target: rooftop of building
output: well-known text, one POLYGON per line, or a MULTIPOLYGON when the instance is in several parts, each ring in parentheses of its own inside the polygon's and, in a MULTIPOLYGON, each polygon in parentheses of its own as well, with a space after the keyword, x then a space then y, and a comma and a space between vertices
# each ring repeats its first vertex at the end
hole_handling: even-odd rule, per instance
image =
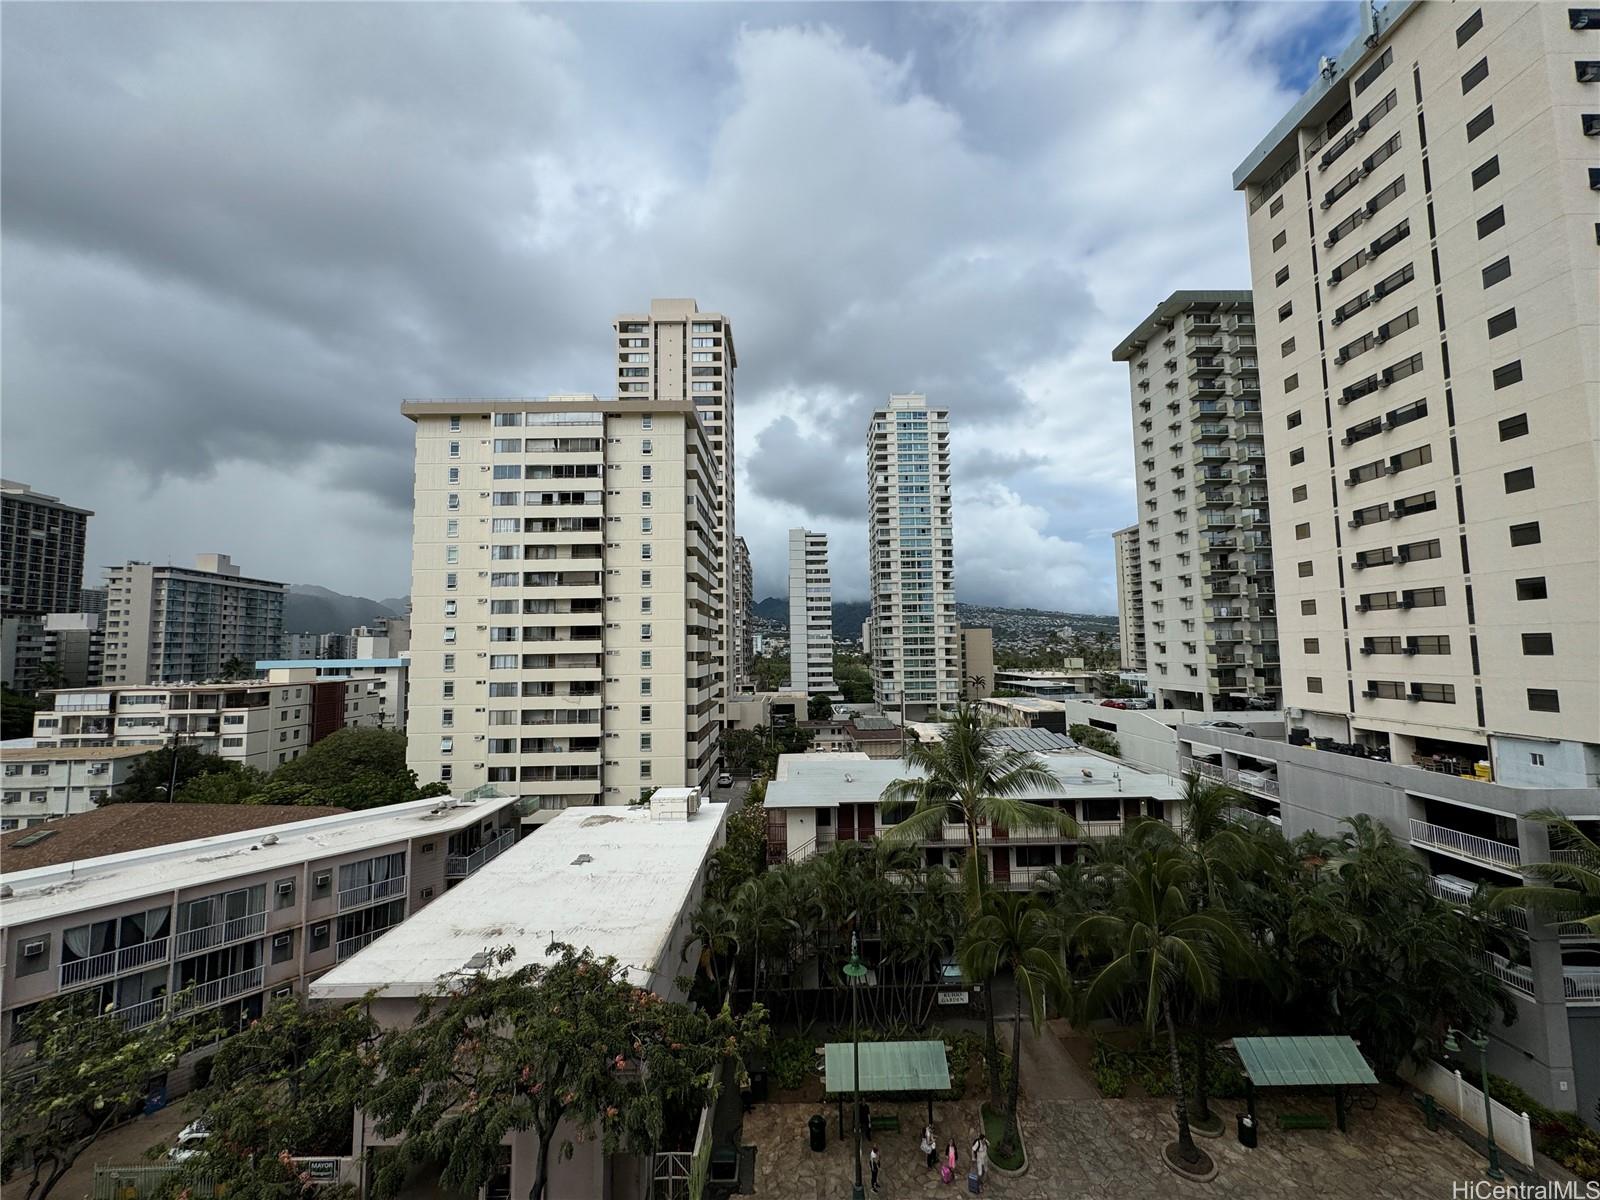
POLYGON ((149 895, 354 852, 426 834, 449 834, 517 801, 509 796, 469 800, 464 797, 428 799, 357 812, 321 807, 229 805, 118 804, 4 836, 1 880, 14 891, 0 912, 0 926, 16 926, 69 912, 137 899, 149 895), (43 852, 15 867, 11 844, 41 832, 52 835, 23 850, 43 852))
POLYGON ((315 659, 259 660, 254 663, 257 670, 335 669, 344 670, 356 670, 380 668, 396 668, 408 665, 406 658, 348 658, 344 659, 315 659))
MULTIPOLYGON (((836 808, 842 804, 870 804, 878 802, 885 788, 896 779, 916 777, 919 770, 900 759, 870 759, 864 754, 840 753, 806 753, 780 756, 776 776, 768 784, 764 803, 767 808, 836 808)), ((1142 771, 1119 761, 1075 747, 1071 749, 1041 753, 1037 757, 1061 782, 1060 790, 1034 793, 1024 799, 1039 799, 1130 794, 1176 800, 1181 790, 1167 775, 1142 771)))
POLYGON ((13 499, 43 504, 65 511, 90 516, 94 515, 93 511, 64 504, 58 497, 36 491, 29 485, 19 481, 0 479, 0 493, 13 499))
POLYGON ((985 703, 1033 713, 1064 711, 1064 700, 1030 696, 1006 697, 992 696, 985 698, 985 703))
MULTIPOLYGON (((141 851, 171 848, 177 843, 249 833, 269 827, 343 813, 343 808, 263 805, 116 803, 33 827, 11 831, 0 837, 0 866, 8 883, 18 874, 74 862, 84 866, 94 860, 141 851)), ((102 756, 146 753, 149 749, 101 751, 102 756)), ((75 755, 70 751, 42 751, 46 754, 75 755)))
POLYGON ((112 747, 104 746, 82 747, 34 747, 16 748, 3 747, 3 761, 8 764, 15 763, 68 760, 77 761, 100 761, 139 757, 158 748, 150 746, 112 747))
MULTIPOLYGON (((673 952, 673 940, 711 854, 721 841, 729 806, 703 803, 689 819, 662 819, 651 805, 569 808, 454 888, 312 984, 312 998, 349 999, 374 991, 393 998, 430 994, 440 982, 457 975, 486 950, 509 947, 517 952, 505 970, 543 959, 550 942, 559 941, 618 959, 636 984, 647 985, 663 971, 673 976, 684 970, 673 952)), ((689 789, 663 789, 656 791, 655 801, 689 789)))
POLYGON ((1291 137, 1311 112, 1364 59, 1382 45, 1391 31, 1417 7, 1415 0, 1392 0, 1380 9, 1362 4, 1364 22, 1371 21, 1371 27, 1363 29, 1337 57, 1329 60, 1304 93, 1234 171, 1232 178, 1234 188, 1239 189, 1262 178, 1270 170, 1275 170, 1277 164, 1271 161, 1280 146, 1291 137))
POLYGON ((1174 322, 1177 317, 1194 308, 1206 310, 1244 308, 1253 309, 1252 291, 1247 290, 1181 290, 1173 293, 1156 307, 1112 352, 1113 361, 1128 361, 1161 330, 1174 322))
POLYGON ((861 741, 881 741, 898 740, 904 736, 902 726, 882 716, 863 715, 849 718, 845 723, 846 728, 852 737, 861 741))

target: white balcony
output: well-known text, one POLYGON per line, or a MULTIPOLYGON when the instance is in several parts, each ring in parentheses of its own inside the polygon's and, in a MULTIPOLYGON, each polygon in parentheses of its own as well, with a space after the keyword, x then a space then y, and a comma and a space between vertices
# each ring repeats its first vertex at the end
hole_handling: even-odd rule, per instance
POLYGON ((265 930, 267 915, 265 909, 221 922, 181 932, 177 936, 176 954, 181 957, 257 936, 265 930))
POLYGON ((1502 956, 1492 953, 1485 953, 1480 956, 1480 961, 1485 970, 1496 977, 1501 983, 1529 997, 1535 995, 1531 967, 1512 963, 1502 956))
POLYGON ((261 989, 264 979, 264 965, 259 965, 241 972, 195 985, 192 991, 182 993, 174 999, 173 1008, 178 1011, 188 1011, 215 1006, 239 995, 261 989))
POLYGON ((1420 845, 1515 873, 1520 869, 1522 860, 1520 848, 1515 845, 1473 835, 1413 818, 1410 822, 1410 839, 1413 845, 1420 845))
POLYGON ((385 880, 381 880, 344 890, 338 893, 337 908, 342 911, 363 906, 388 898, 405 895, 408 876, 403 874, 385 880))
POLYGON ((1600 1004, 1600 968, 1567 966, 1563 970, 1563 988, 1565 1000, 1569 1003, 1584 1004, 1600 1004))
POLYGON ((445 874, 448 879, 465 878, 496 858, 515 842, 515 833, 511 830, 506 830, 484 845, 466 855, 451 855, 447 857, 445 874))
POLYGON ((122 1008, 108 1009, 102 1016, 119 1020, 128 1029, 143 1028, 167 1013, 169 997, 165 995, 122 1008))
POLYGON ((59 970, 59 985, 64 988, 92 980, 133 970, 151 963, 166 961, 169 950, 169 939, 161 938, 82 959, 62 963, 59 970))

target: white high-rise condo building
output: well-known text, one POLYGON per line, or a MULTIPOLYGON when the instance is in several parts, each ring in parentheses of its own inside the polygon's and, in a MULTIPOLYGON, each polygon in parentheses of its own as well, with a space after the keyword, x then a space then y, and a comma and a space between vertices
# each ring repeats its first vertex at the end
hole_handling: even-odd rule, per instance
POLYGON ((1279 676, 1273 566, 1255 325, 1249 291, 1179 291, 1167 298, 1112 353, 1129 366, 1134 428, 1145 654, 1152 692, 1160 707, 1211 711, 1278 704, 1279 676))
POLYGON ((930 409, 922 394, 893 395, 870 419, 867 443, 869 572, 872 604, 871 661, 875 700, 881 705, 905 709, 909 716, 924 716, 941 707, 956 707, 961 695, 959 626, 955 615, 948 409, 930 409))
MULTIPOLYGON (((1263 410, 1275 538, 1287 743, 1180 728, 1180 751, 1258 796, 1291 836, 1309 828, 1328 833, 1357 812, 1379 816, 1427 867, 1435 894, 1453 903, 1539 875, 1530 868, 1567 852, 1534 815, 1555 808, 1600 831, 1600 355, 1596 139, 1600 132, 1600 8, 1518 3, 1391 4, 1379 11, 1233 174, 1245 197, 1254 294, 1264 333, 1263 410)), ((1510 913, 1522 936, 1483 964, 1517 1004, 1516 1023, 1491 1029, 1490 1066, 1549 1104, 1595 1118, 1600 1079, 1600 941, 1524 912, 1510 913)))
POLYGON ((811 695, 831 695, 836 689, 833 672, 832 596, 828 560, 827 534, 797 528, 790 530, 788 548, 790 688, 811 695))
POLYGON ((108 685, 217 680, 229 662, 236 659, 251 671, 256 660, 277 658, 283 645, 285 584, 243 576, 226 554, 198 554, 194 568, 136 562, 108 568, 102 681, 108 685))
POLYGON ((715 694, 720 711, 730 682, 737 673, 741 617, 734 601, 737 585, 735 494, 734 379, 737 362, 731 321, 722 313, 700 312, 694 299, 652 299, 648 313, 619 315, 613 322, 617 349, 617 388, 620 399, 692 403, 713 454, 717 553, 720 566, 714 583, 715 601, 724 622, 717 632, 716 664, 719 668, 715 694))
POLYGON ((750 669, 753 653, 752 611, 754 603, 754 589, 753 572, 747 543, 743 537, 735 537, 734 542, 735 565, 733 602, 732 637, 733 655, 730 687, 732 692, 742 694, 751 691, 750 669))
POLYGON ((408 400, 401 409, 417 426, 407 761, 423 781, 444 780, 460 791, 488 783, 522 798, 531 821, 572 804, 630 803, 655 786, 705 786, 715 773, 722 679, 717 645, 724 625, 716 502, 717 459, 692 401, 576 396, 523 400, 408 400))
POLYGON ((1135 524, 1113 532, 1118 598, 1120 661, 1125 670, 1144 671, 1147 667, 1144 627, 1144 597, 1139 525, 1135 524))

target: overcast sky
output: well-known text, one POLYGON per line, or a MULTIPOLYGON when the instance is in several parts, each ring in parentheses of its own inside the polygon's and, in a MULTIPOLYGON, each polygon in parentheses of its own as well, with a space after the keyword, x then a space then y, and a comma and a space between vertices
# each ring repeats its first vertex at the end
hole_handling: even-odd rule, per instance
POLYGON ((397 411, 402 397, 612 391, 611 317, 661 296, 689 296, 732 317, 737 345, 738 526, 754 554, 758 597, 783 591, 787 528, 801 523, 831 533, 837 597, 865 597, 865 415, 891 391, 921 390, 952 411, 958 597, 964 601, 1104 612, 1116 607, 1109 532, 1135 518, 1127 372, 1110 349, 1173 289, 1248 286, 1243 207, 1229 174, 1356 27, 1354 4, 1136 5, 322 5, 7 3, 3 16, 3 472, 97 512, 90 524, 90 569, 130 558, 184 562, 200 551, 229 552, 247 573, 384 598, 408 592, 412 427, 397 411))

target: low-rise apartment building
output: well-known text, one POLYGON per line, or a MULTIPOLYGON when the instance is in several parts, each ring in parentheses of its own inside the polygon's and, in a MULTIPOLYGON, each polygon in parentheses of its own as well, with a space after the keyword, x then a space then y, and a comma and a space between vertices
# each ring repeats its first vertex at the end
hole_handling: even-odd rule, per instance
POLYGON ((34 740, 40 748, 66 748, 152 746, 167 744, 175 737, 201 751, 266 772, 300 756, 317 741, 343 728, 383 726, 393 712, 386 694, 371 690, 372 682, 393 677, 350 673, 319 679, 314 665, 273 666, 267 680, 195 684, 123 686, 57 690, 51 693, 53 708, 34 714, 34 740))
MULTIPOLYGON (((1000 888, 1027 889, 1056 866, 1072 862, 1084 840, 1120 834, 1131 821, 1145 817, 1173 820, 1181 788, 1167 775, 1144 772, 1115 760, 1080 748, 1038 754, 1039 759, 1059 781, 1059 788, 1018 797, 1062 812, 1078 822, 1078 835, 1072 838, 1047 830, 1012 830, 984 825, 980 830, 980 846, 990 877, 1000 888)), ((776 776, 767 786, 765 804, 769 861, 800 861, 841 841, 870 841, 900 817, 884 807, 881 797, 888 784, 915 773, 903 760, 834 753, 781 755, 776 776)), ((953 824, 921 847, 928 865, 958 866, 967 843, 964 827, 953 824)))
POLYGON ((3 756, 3 788, 0 792, 0 831, 24 828, 93 809, 114 799, 139 759, 151 751, 145 748, 92 746, 75 748, 43 747, 7 749, 3 756))
MULTIPOLYGON (((511 971, 543 959, 552 941, 616 958, 630 982, 675 1002, 684 1000, 685 953, 694 941, 691 920, 700 900, 712 855, 725 842, 728 805, 702 802, 698 788, 658 788, 647 805, 561 812, 464 884, 310 985, 311 998, 344 1003, 373 994, 369 1012, 380 1027, 393 1028, 413 1021, 421 998, 434 994, 441 985, 470 971, 511 971), (489 964, 487 950, 510 948, 516 956, 504 965, 489 964)), ((643 1197, 650 1194, 649 1159, 607 1153, 596 1139, 579 1137, 564 1123, 555 1138, 574 1142, 571 1155, 551 1155, 548 1195, 576 1197, 643 1197)), ((532 1188, 538 1150, 531 1132, 507 1133, 506 1195, 525 1195, 532 1188)), ((354 1144, 371 1148, 379 1161, 388 1144, 358 1110, 354 1144)), ((417 1172, 418 1194, 436 1194, 437 1170, 417 1172)))
POLYGON ((38 1003, 82 991, 94 993, 107 1018, 142 1026, 171 1012, 216 1009, 229 1028, 259 1015, 268 997, 304 990, 307 982, 344 961, 514 844, 518 825, 515 800, 439 798, 352 813, 292 807, 204 805, 116 805, 6 837, 0 931, 6 975, 1 1004, 8 1043, 15 1039, 18 1022, 38 1003), (192 830, 194 839, 150 845, 192 830))

